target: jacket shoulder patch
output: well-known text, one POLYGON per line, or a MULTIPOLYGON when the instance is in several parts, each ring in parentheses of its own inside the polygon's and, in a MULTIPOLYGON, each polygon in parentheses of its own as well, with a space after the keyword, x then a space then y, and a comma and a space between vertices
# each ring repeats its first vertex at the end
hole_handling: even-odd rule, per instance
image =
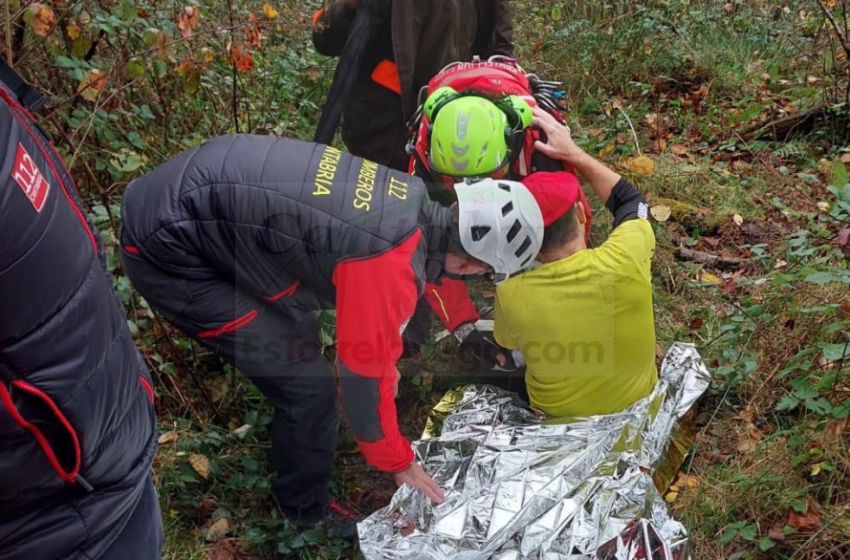
POLYGON ((48 196, 50 189, 50 185, 45 178, 23 145, 19 142, 12 172, 12 176, 32 204, 36 211, 40 213, 43 208, 48 196))

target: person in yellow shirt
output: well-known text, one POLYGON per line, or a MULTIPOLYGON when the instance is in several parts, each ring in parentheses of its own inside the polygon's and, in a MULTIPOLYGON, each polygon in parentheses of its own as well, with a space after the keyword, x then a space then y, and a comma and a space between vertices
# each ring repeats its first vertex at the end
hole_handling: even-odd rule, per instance
POLYGON ((519 353, 527 365, 526 384, 532 406, 552 417, 577 417, 617 412, 651 393, 657 379, 650 265, 656 243, 644 197, 626 180, 580 149, 572 139, 569 129, 544 112, 535 109, 535 123, 546 133, 547 143, 537 142, 536 149, 548 156, 569 162, 614 216, 614 229, 607 241, 597 248, 587 248, 584 233, 585 213, 578 199, 579 184, 573 175, 560 173, 536 173, 523 180, 543 212, 545 229, 537 267, 500 283, 496 290, 494 336, 501 346, 519 353))

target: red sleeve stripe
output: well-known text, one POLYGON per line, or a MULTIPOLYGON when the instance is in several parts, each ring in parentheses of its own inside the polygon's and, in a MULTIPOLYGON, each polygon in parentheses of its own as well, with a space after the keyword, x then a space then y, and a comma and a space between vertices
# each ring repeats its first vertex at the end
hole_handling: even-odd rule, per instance
POLYGON ((137 247, 129 245, 126 245, 122 247, 127 253, 134 254, 139 254, 142 252, 137 247))
POLYGON ((215 329, 204 331, 198 334, 198 338, 212 338, 219 337, 226 333, 235 331, 248 325, 258 316, 258 311, 253 310, 248 313, 215 329))
POLYGON ((151 385, 144 377, 140 376, 139 380, 143 387, 146 391, 149 397, 150 401, 153 405, 155 398, 153 389, 151 385))
POLYGON ((300 285, 300 280, 296 280, 293 284, 281 292, 272 296, 266 297, 265 299, 270 302, 275 302, 285 297, 288 297, 294 294, 300 285))

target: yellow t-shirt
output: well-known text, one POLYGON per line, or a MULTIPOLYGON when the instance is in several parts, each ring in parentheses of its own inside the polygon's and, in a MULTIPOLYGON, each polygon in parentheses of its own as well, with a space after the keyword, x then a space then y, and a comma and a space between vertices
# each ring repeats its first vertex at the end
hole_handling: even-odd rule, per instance
POLYGON ((655 246, 655 238, 649 221, 633 219, 618 226, 602 246, 581 251, 561 260, 543 265, 500 284, 496 291, 494 336, 500 345, 512 349, 519 349, 528 365, 526 379, 531 405, 554 417, 585 416, 619 411, 649 394, 657 381, 655 362, 655 336, 650 266, 655 246))

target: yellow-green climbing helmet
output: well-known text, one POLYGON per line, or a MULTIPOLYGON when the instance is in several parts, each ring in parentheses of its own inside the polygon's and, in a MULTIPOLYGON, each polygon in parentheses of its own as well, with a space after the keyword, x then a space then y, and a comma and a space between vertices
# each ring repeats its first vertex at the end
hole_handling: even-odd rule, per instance
POLYGON ((439 103, 451 94, 458 95, 448 88, 440 88, 431 95, 424 109, 429 119, 433 116, 429 150, 429 160, 432 171, 454 177, 481 177, 490 175, 505 166, 508 161, 510 149, 508 144, 510 124, 506 114, 497 105, 485 98, 476 96, 468 96, 456 97, 444 104, 439 103), (445 96, 439 95, 442 89, 450 90, 445 96))

